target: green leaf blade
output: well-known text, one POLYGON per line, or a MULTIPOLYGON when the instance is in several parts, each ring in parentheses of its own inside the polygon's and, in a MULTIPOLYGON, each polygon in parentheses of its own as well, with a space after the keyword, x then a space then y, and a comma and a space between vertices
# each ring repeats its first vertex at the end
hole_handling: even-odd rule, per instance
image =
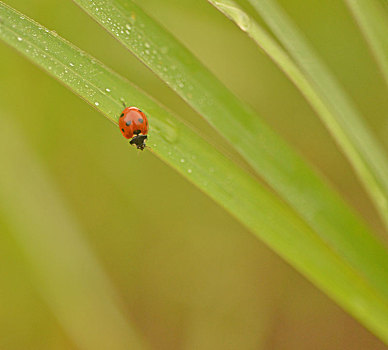
POLYGON ((359 0, 357 1, 345 0, 345 2, 351 11, 363 34, 379 66, 386 84, 388 85, 388 10, 384 7, 382 2, 374 0, 359 0))
MULTIPOLYGON (((290 56, 284 60, 287 53, 269 47, 267 42, 255 35, 255 42, 266 47, 266 51, 290 77, 317 113, 343 151, 371 198, 386 227, 388 228, 388 157, 376 139, 371 133, 363 118, 336 79, 307 42, 302 34, 279 5, 274 0, 249 0, 250 3, 263 18, 282 44, 287 50, 290 56)), ((234 0, 210 1, 218 6, 224 6, 224 12, 231 12, 223 4, 233 7, 240 8, 234 0)), ((258 27, 251 18, 254 27, 258 27)))

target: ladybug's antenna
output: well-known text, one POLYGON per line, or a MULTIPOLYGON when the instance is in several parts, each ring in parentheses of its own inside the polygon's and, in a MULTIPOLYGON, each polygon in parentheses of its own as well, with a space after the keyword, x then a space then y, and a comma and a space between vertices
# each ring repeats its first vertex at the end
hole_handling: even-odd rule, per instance
POLYGON ((121 101, 125 109, 127 106, 127 105, 124 100, 123 98, 120 98, 121 101))

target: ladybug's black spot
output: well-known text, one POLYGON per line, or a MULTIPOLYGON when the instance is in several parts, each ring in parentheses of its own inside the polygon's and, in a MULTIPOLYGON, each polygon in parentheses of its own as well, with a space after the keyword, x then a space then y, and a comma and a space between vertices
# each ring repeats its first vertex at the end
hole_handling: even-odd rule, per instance
POLYGON ((124 134, 125 130, 123 129, 121 129, 124 134))
POLYGON ((138 109, 139 112, 143 113, 142 110, 138 109))
POLYGON ((138 118, 139 123, 143 123, 143 118, 138 118))
POLYGON ((127 121, 126 124, 128 126, 132 125, 131 124, 131 121, 127 121))
POLYGON ((124 114, 123 112, 120 116, 121 119, 124 115, 124 114))
POLYGON ((140 134, 141 132, 141 130, 135 130, 133 133, 136 135, 140 134))

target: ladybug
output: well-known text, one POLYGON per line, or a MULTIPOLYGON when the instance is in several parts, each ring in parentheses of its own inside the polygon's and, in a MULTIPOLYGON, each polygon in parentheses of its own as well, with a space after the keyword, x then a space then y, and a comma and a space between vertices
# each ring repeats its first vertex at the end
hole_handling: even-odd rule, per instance
POLYGON ((138 149, 143 150, 146 146, 145 142, 147 138, 148 128, 148 121, 146 116, 139 108, 135 107, 126 107, 122 112, 119 119, 119 127, 122 133, 125 138, 130 139, 130 144, 135 145, 138 149))

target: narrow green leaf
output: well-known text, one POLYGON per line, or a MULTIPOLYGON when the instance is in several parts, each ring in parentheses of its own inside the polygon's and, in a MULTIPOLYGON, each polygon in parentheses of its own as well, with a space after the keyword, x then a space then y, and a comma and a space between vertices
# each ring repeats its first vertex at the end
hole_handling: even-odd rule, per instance
POLYGON ((248 0, 262 17, 289 53, 295 62, 297 67, 277 48, 270 47, 268 36, 264 37, 263 32, 254 21, 238 5, 234 0, 208 0, 229 15, 236 23, 251 35, 260 46, 265 47, 265 50, 274 60, 290 77, 317 113, 347 157, 374 203, 386 227, 388 228, 388 163, 387 156, 376 139, 371 133, 362 117, 330 71, 306 41, 303 35, 288 17, 279 5, 274 0, 248 0))
MULTIPOLYGON (((339 210, 330 220, 342 226, 343 236, 338 236, 339 241, 328 242, 315 232, 285 203, 230 161, 163 107, 124 79, 109 70, 97 61, 49 31, 0 2, 0 38, 48 72, 96 108, 116 125, 121 108, 121 100, 128 101, 144 110, 149 117, 150 125, 149 140, 154 153, 196 185, 243 223, 248 228, 300 271, 331 296, 340 304, 388 342, 388 287, 385 282, 385 273, 388 269, 387 255, 384 247, 373 238, 364 226, 345 210, 345 218, 341 217, 344 211, 342 202, 336 201, 330 203, 339 210)), ((299 195, 298 190, 293 189, 295 197, 299 195)), ((312 180, 305 176, 304 181, 308 183, 312 180)))
POLYGON ((347 4, 365 37, 366 40, 379 66, 387 85, 388 85, 388 11, 379 0, 344 0, 347 4))

